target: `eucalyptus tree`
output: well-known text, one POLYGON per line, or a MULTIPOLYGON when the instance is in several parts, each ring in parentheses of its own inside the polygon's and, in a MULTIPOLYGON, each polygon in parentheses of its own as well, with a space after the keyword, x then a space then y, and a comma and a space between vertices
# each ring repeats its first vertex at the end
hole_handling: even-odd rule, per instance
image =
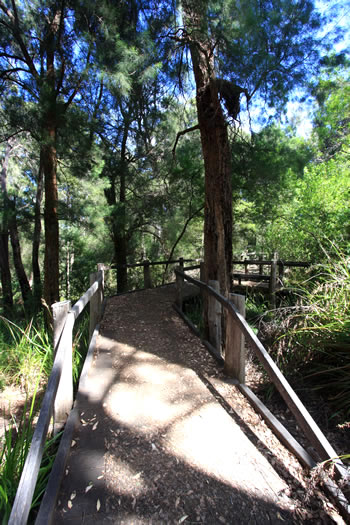
POLYGON ((172 30, 167 28, 163 34, 179 48, 189 50, 196 88, 196 97, 198 121, 197 127, 200 131, 205 170, 205 201, 204 256, 206 279, 219 279, 222 292, 226 292, 230 287, 230 280, 232 253, 232 210, 231 163, 227 124, 236 120, 240 112, 240 100, 242 95, 249 104, 255 96, 261 103, 274 107, 286 104, 288 97, 288 92, 305 79, 311 66, 317 61, 316 34, 321 22, 314 10, 312 1, 286 0, 260 1, 252 0, 243 3, 236 0, 221 0, 211 1, 181 0, 181 14, 174 23, 172 30))
POLYGON ((13 100, 17 99, 18 106, 28 103, 32 104, 32 111, 26 116, 27 127, 29 115, 31 119, 30 127, 37 135, 40 141, 40 159, 44 179, 45 201, 44 219, 45 229, 45 269, 44 292, 48 306, 59 299, 59 234, 57 178, 57 138, 59 129, 65 126, 67 110, 72 105, 83 85, 89 69, 93 45, 92 28, 86 19, 85 35, 91 35, 83 43, 79 41, 75 26, 74 1, 56 0, 36 1, 0 0, 0 79, 3 86, 15 86, 13 100))

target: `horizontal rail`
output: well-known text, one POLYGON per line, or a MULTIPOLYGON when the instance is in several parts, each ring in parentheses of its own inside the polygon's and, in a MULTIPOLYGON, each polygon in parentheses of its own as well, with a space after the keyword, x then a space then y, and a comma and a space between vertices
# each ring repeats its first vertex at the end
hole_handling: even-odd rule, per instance
MULTIPOLYGON (((211 287, 205 283, 189 276, 177 269, 176 268, 175 274, 194 284, 214 297, 229 313, 236 321, 238 325, 268 374, 271 380, 276 386, 278 390, 295 417, 303 431, 320 455, 322 460, 326 460, 332 458, 336 458, 338 455, 326 438, 301 401, 257 337, 244 318, 232 303, 211 287)), ((335 460, 335 465, 338 472, 343 478, 347 475, 346 469, 340 460, 335 460)))
POLYGON ((245 281, 253 280, 256 281, 260 281, 264 280, 265 281, 269 281, 270 279, 270 275, 258 274, 252 274, 235 272, 231 274, 233 278, 245 281))
POLYGON ((232 263, 234 265, 272 265, 273 261, 277 263, 277 265, 282 265, 288 267, 302 267, 306 268, 311 266, 312 264, 311 262, 307 262, 289 261, 279 260, 275 261, 269 260, 245 259, 247 260, 233 260, 232 263))
POLYGON ((103 279, 101 271, 101 274, 83 296, 79 299, 68 313, 65 322, 59 341, 51 373, 49 377, 40 412, 29 451, 24 465, 8 524, 11 525, 25 525, 27 521, 31 506, 44 449, 46 437, 48 432, 50 421, 53 414, 55 401, 63 371, 65 361, 67 346, 69 341, 71 346, 72 333, 75 321, 88 303, 97 291, 103 279))
POLYGON ((110 269, 126 268, 131 268, 147 266, 161 265, 172 264, 183 262, 194 262, 197 260, 195 259, 176 259, 178 260, 158 261, 153 261, 155 262, 148 261, 144 261, 140 263, 136 263, 123 265, 112 265, 111 264, 110 269))

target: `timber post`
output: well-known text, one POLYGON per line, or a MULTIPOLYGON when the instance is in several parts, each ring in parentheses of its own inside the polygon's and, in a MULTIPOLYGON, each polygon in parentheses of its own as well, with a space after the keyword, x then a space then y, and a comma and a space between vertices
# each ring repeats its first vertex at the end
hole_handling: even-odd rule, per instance
MULTIPOLYGON (((261 262, 259 265, 259 274, 262 275, 263 275, 264 267, 264 266, 261 262)), ((260 262, 261 261, 263 260, 263 256, 261 255, 260 254, 258 258, 260 262)))
POLYGON ((144 288, 149 289, 147 288, 152 288, 152 283, 150 269, 150 261, 145 259, 143 267, 144 279, 144 288))
POLYGON ((180 271, 182 271, 183 273, 184 269, 184 259, 185 258, 181 257, 179 259, 179 267, 180 271))
POLYGON ((102 275, 102 281, 99 285, 98 289, 95 294, 91 297, 90 302, 90 312, 89 335, 89 339, 91 339, 93 333, 96 326, 100 319, 102 303, 103 301, 103 293, 104 271, 102 270, 98 270, 100 271, 90 274, 90 286, 102 275))
POLYGON ((65 301, 55 303, 51 306, 52 310, 53 322, 53 340, 54 356, 56 355, 58 344, 66 321, 67 315, 71 307, 71 303, 70 299, 65 301))
MULTIPOLYGON (((245 384, 245 363, 246 359, 245 338, 241 329, 232 315, 227 315, 226 320, 225 358, 224 373, 229 376, 237 379, 241 384, 245 384)), ((234 305, 243 318, 245 318, 245 298, 243 295, 235 294, 229 294, 229 299, 234 305)))
POLYGON ((269 286, 270 304, 270 308, 272 309, 276 309, 276 299, 277 277, 277 253, 275 252, 272 259, 271 263, 270 280, 269 286))
MULTIPOLYGON (((222 308, 220 303, 210 294, 208 296, 208 331, 209 341, 212 345, 219 353, 221 356, 221 337, 222 339, 221 320, 222 308)), ((220 288, 219 281, 213 280, 209 280, 208 285, 214 289, 218 293, 220 293, 220 288)))
MULTIPOLYGON (((176 304, 181 311, 182 311, 183 305, 183 292, 184 278, 176 273, 176 304)), ((183 267, 179 266, 178 268, 177 266, 177 270, 183 271, 183 267)))

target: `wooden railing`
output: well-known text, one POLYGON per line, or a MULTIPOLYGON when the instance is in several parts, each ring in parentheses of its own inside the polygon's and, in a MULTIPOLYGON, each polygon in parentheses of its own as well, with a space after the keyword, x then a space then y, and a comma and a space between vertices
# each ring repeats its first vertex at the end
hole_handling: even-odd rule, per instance
MULTIPOLYGON (((164 265, 166 270, 170 264, 177 264, 183 268, 185 262, 195 262, 199 259, 185 259, 181 257, 178 259, 173 260, 153 261, 145 260, 139 263, 134 263, 123 265, 114 265, 103 267, 107 270, 116 270, 120 268, 125 268, 129 269, 138 268, 143 268, 144 289, 153 288, 153 280, 151 274, 151 267, 155 266, 164 265)), ((164 278, 163 283, 164 285, 164 278)))
MULTIPOLYGON (((245 373, 245 349, 244 338, 255 353, 267 373, 296 419, 300 427, 320 456, 321 460, 334 459, 335 470, 341 478, 349 480, 349 474, 343 463, 337 458, 337 454, 290 385, 250 327, 244 317, 244 298, 240 301, 238 294, 230 294, 229 300, 219 293, 217 281, 209 281, 209 284, 191 277, 180 269, 175 269, 177 288, 177 296, 175 308, 188 324, 192 324, 182 311, 183 284, 185 280, 195 285, 208 296, 209 339, 209 347, 217 358, 221 357, 221 324, 221 313, 222 307, 226 312, 226 324, 224 364, 226 374, 234 378, 237 385, 289 449, 297 456, 304 466, 311 468, 316 464, 314 460, 256 397, 244 383, 245 373), (209 305, 213 300, 215 305, 209 305)), ((350 508, 346 499, 335 484, 328 480, 326 488, 338 499, 342 512, 346 517, 350 519, 350 508)), ((208 341, 203 342, 208 346, 208 341)))
POLYGON ((254 259, 233 260, 232 263, 235 266, 239 265, 244 266, 244 271, 237 271, 233 270, 232 274, 233 284, 237 281, 238 286, 242 286, 242 281, 245 282, 253 281, 260 282, 266 282, 270 300, 270 305, 271 309, 276 308, 276 292, 284 286, 284 277, 286 268, 307 268, 311 265, 309 262, 289 261, 283 261, 275 256, 270 260, 263 260, 262 258, 254 259), (265 266, 269 267, 269 273, 264 273, 264 268, 265 266), (250 270, 253 265, 255 271, 250 270))
POLYGON ((53 416, 53 430, 55 434, 64 424, 72 407, 73 401, 72 356, 72 338, 74 323, 87 304, 90 302, 90 334, 97 323, 100 315, 103 296, 103 286, 104 278, 102 269, 91 275, 90 281, 91 286, 71 309, 69 301, 53 304, 54 342, 55 356, 52 371, 50 375, 32 441, 22 473, 9 521, 9 525, 23 525, 27 523, 44 449, 45 442, 48 432, 51 419, 53 416))

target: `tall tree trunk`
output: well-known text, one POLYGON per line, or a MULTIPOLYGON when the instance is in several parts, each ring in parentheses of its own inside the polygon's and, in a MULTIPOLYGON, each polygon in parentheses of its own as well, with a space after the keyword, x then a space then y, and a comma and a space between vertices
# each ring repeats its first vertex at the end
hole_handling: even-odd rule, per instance
POLYGON ((59 234, 58 211, 57 173, 56 138, 56 130, 54 124, 50 123, 46 130, 46 139, 42 147, 42 158, 45 181, 45 208, 44 212, 45 232, 45 260, 44 267, 45 271, 44 284, 44 294, 46 303, 50 308, 53 303, 59 301, 59 234))
POLYGON ((42 151, 40 151, 40 161, 38 174, 35 206, 34 211, 34 227, 32 251, 33 288, 34 302, 34 307, 36 311, 40 311, 42 292, 41 275, 39 261, 39 254, 41 235, 41 206, 43 194, 43 172, 42 151))
POLYGON ((13 297, 11 275, 9 260, 9 254, 8 245, 9 235, 8 222, 9 216, 7 206, 7 190, 6 186, 7 168, 11 150, 11 146, 8 142, 7 145, 0 175, 0 185, 2 193, 3 207, 2 220, 0 226, 0 265, 1 283, 3 299, 3 307, 5 315, 7 315, 11 312, 13 305, 13 297))
POLYGON ((196 85, 196 102, 205 170, 204 255, 205 276, 207 280, 219 280, 221 292, 225 294, 230 290, 231 285, 232 257, 232 198, 230 152, 226 122, 220 102, 214 67, 214 46, 211 42, 206 27, 206 1, 184 0, 183 5, 185 25, 188 33, 188 40, 196 85))

